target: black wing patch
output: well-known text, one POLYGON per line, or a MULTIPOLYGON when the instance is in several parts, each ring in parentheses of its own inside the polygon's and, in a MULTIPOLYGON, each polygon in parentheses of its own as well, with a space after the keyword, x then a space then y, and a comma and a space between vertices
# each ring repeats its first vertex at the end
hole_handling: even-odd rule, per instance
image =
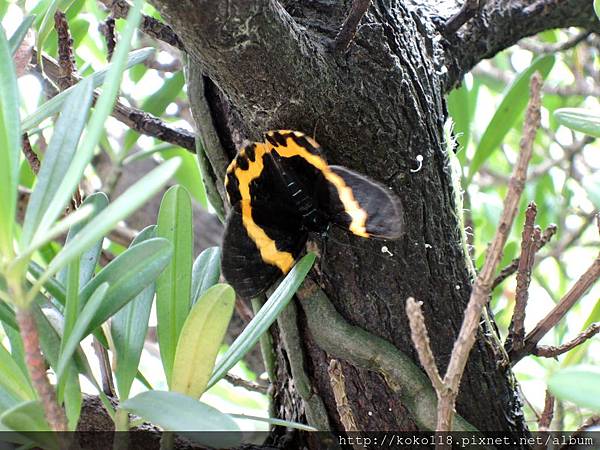
MULTIPOLYGON (((351 189, 352 195, 362 211, 366 214, 365 229, 368 237, 386 239, 396 239, 400 237, 403 231, 403 215, 402 206, 398 198, 388 189, 376 182, 345 167, 332 165, 328 168, 341 178, 346 186, 351 189)), ((352 222, 352 213, 340 200, 339 189, 331 183, 327 182, 320 187, 319 198, 327 198, 327 202, 322 202, 321 207, 325 209, 332 223, 348 230, 352 222)))
POLYGON ((280 215, 257 204, 252 207, 252 218, 264 234, 251 237, 251 230, 244 223, 242 208, 244 202, 239 202, 232 209, 227 219, 222 246, 223 251, 222 266, 223 275, 241 297, 252 298, 262 293, 280 277, 289 271, 305 246, 307 234, 300 230, 299 223, 293 224, 291 217, 284 214, 280 215), (276 216, 279 220, 273 221, 276 216))

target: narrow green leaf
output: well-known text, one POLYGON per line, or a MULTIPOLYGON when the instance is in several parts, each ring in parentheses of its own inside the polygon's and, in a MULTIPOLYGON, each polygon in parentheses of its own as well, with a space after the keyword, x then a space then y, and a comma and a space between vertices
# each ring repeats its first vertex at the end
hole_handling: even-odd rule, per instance
POLYGON ((597 138, 600 137, 600 114, 581 108, 560 108, 555 111, 554 114, 555 119, 561 124, 573 130, 581 132, 597 138))
MULTIPOLYGON (((93 88, 96 88, 103 84, 109 71, 114 67, 114 63, 110 63, 105 67, 95 72, 91 75, 85 78, 75 85, 67 89, 44 103, 35 111, 29 116, 24 119, 21 125, 23 131, 28 131, 36 127, 45 119, 59 112, 63 104, 76 87, 81 83, 90 78, 93 88)), ((155 50, 151 48, 145 48, 133 51, 128 56, 125 68, 129 68, 146 60, 155 50)))
POLYGON ((10 429, 18 432, 22 432, 23 435, 30 439, 42 448, 46 449, 57 450, 60 448, 58 444, 57 435, 50 432, 51 430, 45 419, 43 406, 39 400, 21 403, 0 415, 0 422, 10 429))
POLYGON ((260 310, 248 325, 236 339, 223 357, 218 363, 208 383, 208 389, 216 383, 239 361, 241 360, 246 353, 252 349, 261 336, 271 325, 276 319, 280 312, 285 308, 312 267, 316 257, 314 253, 309 253, 300 259, 279 285, 260 310))
POLYGON ((463 81, 462 85, 458 88, 450 92, 447 98, 448 111, 454 122, 454 130, 459 146, 458 152, 465 153, 470 139, 470 128, 472 120, 472 112, 470 106, 470 91, 467 87, 465 81, 463 81))
POLYGON ((206 249, 198 256, 194 262, 192 270, 192 276, 191 299, 194 304, 206 290, 217 283, 220 277, 220 271, 221 249, 215 246, 206 249))
POLYGON ((600 412, 600 368, 593 366, 576 366, 563 369, 553 375, 550 379, 548 383, 550 391, 558 398, 564 400, 572 402, 581 407, 589 408, 596 412, 600 412))
POLYGON ((127 16, 127 23, 112 58, 113 66, 109 72, 101 94, 97 100, 84 137, 69 168, 63 176, 60 185, 40 223, 39 228, 44 229, 48 228, 50 223, 54 222, 57 212, 61 211, 67 204, 85 169, 91 160, 95 149, 101 137, 105 132, 105 122, 114 107, 132 38, 141 18, 141 8, 144 0, 135 0, 135 1, 127 16))
POLYGON ((11 307, 4 302, 0 300, 0 320, 2 324, 10 327, 15 330, 19 330, 16 322, 15 314, 11 307))
POLYGON ((13 255, 13 237, 15 220, 18 173, 21 143, 21 135, 19 121, 19 95, 14 65, 8 42, 4 33, 4 29, 0 26, 0 147, 0 180, 2 180, 2 189, 0 189, 0 253, 6 255, 13 255))
POLYGON ((469 172, 467 184, 469 184, 474 175, 495 150, 498 149, 504 138, 526 107, 529 97, 529 87, 531 76, 538 70, 545 79, 553 67, 555 60, 554 55, 545 55, 535 59, 530 66, 518 75, 513 82, 507 89, 500 104, 481 138, 469 167, 469 172))
MULTIPOLYGON (((90 80, 78 84, 65 103, 64 107, 56 124, 53 135, 43 159, 34 189, 28 203, 21 239, 21 247, 24 248, 29 245, 37 231, 37 236, 46 234, 47 229, 37 229, 40 223, 61 184, 63 176, 68 169, 76 153, 77 145, 87 119, 92 99, 92 86, 90 80)), ((54 218, 48 223, 49 227, 62 212, 62 209, 55 213, 54 218)))
POLYGON ((158 276, 164 269, 171 258, 172 246, 167 240, 160 238, 152 238, 132 246, 109 264, 81 290, 80 297, 82 304, 86 304, 92 293, 103 283, 109 283, 110 287, 106 295, 105 300, 88 326, 87 332, 91 332, 113 315, 155 281, 158 276))
POLYGON ((179 164, 178 160, 171 160, 157 167, 132 186, 83 228, 79 233, 80 238, 67 243, 51 262, 46 271, 36 284, 44 283, 50 277, 60 270, 74 258, 80 255, 94 244, 118 223, 142 205, 160 189, 162 185, 170 179, 179 164))
POLYGON ((206 209, 208 204, 206 194, 198 161, 196 157, 188 151, 181 148, 173 148, 162 153, 166 160, 175 157, 180 157, 182 160, 182 164, 175 175, 177 182, 185 187, 189 191, 192 196, 202 207, 206 209))
POLYGON ((268 423, 275 426, 282 426, 288 428, 296 429, 304 431, 318 431, 317 429, 308 425, 303 424, 296 422, 289 421, 275 418, 255 416, 243 414, 227 414, 231 417, 238 419, 248 420, 268 423))
MULTIPOLYGON (((44 281, 43 286, 61 305, 65 305, 66 301, 66 290, 63 284, 54 277, 50 277, 50 278, 44 281)), ((34 261, 30 261, 28 268, 29 272, 36 280, 41 278, 46 270, 34 261)))
MULTIPOLYGON (((116 358, 115 375, 120 400, 128 399, 131 386, 138 371, 138 367, 147 331, 150 313, 155 291, 155 284, 153 281, 133 299, 114 315, 111 321, 111 333, 116 358)), ((154 237, 156 233, 156 226, 149 226, 140 232, 132 242, 131 247, 154 237)))
POLYGON ((29 16, 25 17, 17 29, 10 38, 9 41, 10 51, 13 56, 20 46, 28 31, 32 24, 35 19, 34 14, 29 16))
POLYGON ((77 318, 70 335, 67 337, 60 355, 56 369, 57 378, 60 380, 66 367, 70 362, 72 356, 78 347, 81 340, 89 333, 90 325, 97 315, 101 305, 105 299, 109 287, 108 283, 102 283, 93 293, 77 318))
POLYGON ((165 238, 173 244, 173 258, 163 273, 158 279, 156 285, 157 298, 156 302, 158 329, 158 338, 161 357, 167 380, 170 384, 172 367, 178 338, 189 311, 190 304, 193 239, 191 199, 186 189, 178 185, 172 187, 164 194, 161 204, 158 217, 157 236, 165 238))
POLYGON ((93 215, 95 209, 90 204, 79 208, 62 219, 49 228, 50 229, 43 233, 36 233, 31 242, 24 242, 23 245, 27 245, 27 247, 23 249, 19 256, 19 260, 29 259, 31 254, 42 247, 66 232, 72 227, 84 221, 93 215))
POLYGON ((238 446, 241 442, 241 438, 237 424, 232 418, 212 407, 180 393, 161 391, 146 391, 124 402, 120 407, 151 422, 158 425, 166 431, 173 431, 184 430, 188 432, 211 431, 228 431, 228 433, 192 433, 188 435, 180 433, 200 444, 213 448, 230 448, 238 446))
MULTIPOLYGON (((100 238, 90 249, 83 253, 80 258, 79 285, 83 286, 91 279, 94 274, 95 270, 102 248, 103 238, 100 238)), ((86 198, 80 208, 89 205, 93 206, 94 210, 93 216, 72 226, 67 236, 66 243, 71 242, 78 234, 89 222, 109 205, 108 197, 102 192, 96 192, 86 198)), ((67 274, 65 270, 59 276, 59 280, 64 283, 67 274)))
POLYGON ((36 398, 36 395, 29 381, 28 377, 14 360, 9 352, 0 343, 0 372, 3 376, 0 376, 0 385, 9 392, 16 398, 23 400, 31 400, 36 398))
POLYGON ((213 370, 215 361, 232 316, 235 304, 235 293, 229 284, 217 284, 206 291, 191 310, 181 331, 175 354, 170 389, 195 398, 199 398, 205 390, 213 370))
POLYGON ((64 385, 62 389, 61 396, 64 402, 65 411, 67 418, 69 431, 75 431, 80 417, 83 399, 80 382, 79 381, 79 374, 75 362, 70 362, 67 366, 61 381, 64 380, 64 385))
POLYGON ((594 4, 594 10, 596 15, 600 20, 600 0, 594 0, 593 6, 594 4))

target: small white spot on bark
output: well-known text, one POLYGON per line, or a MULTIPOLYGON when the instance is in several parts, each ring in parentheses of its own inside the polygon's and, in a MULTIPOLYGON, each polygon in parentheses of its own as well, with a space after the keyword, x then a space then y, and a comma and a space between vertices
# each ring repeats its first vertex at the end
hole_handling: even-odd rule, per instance
POLYGON ((410 172, 414 173, 418 172, 422 169, 423 161, 423 156, 420 154, 419 153, 416 157, 416 162, 417 160, 418 165, 416 169, 410 169, 410 172))

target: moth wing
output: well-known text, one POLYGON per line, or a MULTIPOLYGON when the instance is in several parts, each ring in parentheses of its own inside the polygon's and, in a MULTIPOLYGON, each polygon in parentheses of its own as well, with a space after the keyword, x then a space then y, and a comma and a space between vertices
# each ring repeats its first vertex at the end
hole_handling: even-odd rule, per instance
POLYGON ((399 198, 389 189, 365 176, 341 166, 331 165, 328 169, 338 177, 335 183, 331 181, 332 177, 320 184, 319 191, 319 198, 327 200, 320 202, 319 206, 325 209, 332 223, 364 237, 369 237, 385 239, 398 239, 402 234, 404 229, 403 218, 403 209, 399 198), (346 193, 342 199, 341 191, 346 193), (354 228, 358 224, 358 230, 354 228))
POLYGON ((280 277, 289 271, 305 246, 307 236, 305 232, 301 231, 299 220, 293 215, 286 217, 288 211, 283 211, 275 205, 267 205, 253 202, 252 206, 247 202, 243 201, 237 203, 232 209, 227 219, 222 246, 223 254, 221 268, 226 281, 233 286, 238 295, 244 298, 252 298, 262 293, 268 288, 280 277), (267 225, 263 222, 266 217, 277 218, 267 225), (252 215, 252 221, 244 221, 244 213, 252 215))

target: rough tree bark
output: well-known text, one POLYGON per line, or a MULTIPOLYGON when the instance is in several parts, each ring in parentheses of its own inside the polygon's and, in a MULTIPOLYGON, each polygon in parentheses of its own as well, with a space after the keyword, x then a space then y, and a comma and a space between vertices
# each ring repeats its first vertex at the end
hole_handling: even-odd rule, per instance
MULTIPOLYGON (((384 339, 417 362, 403 308, 409 295, 422 302, 433 350, 443 374, 470 292, 472 277, 461 240, 460 213, 456 208, 443 130, 447 115, 444 96, 476 63, 515 43, 521 38, 549 28, 570 26, 595 27, 591 0, 488 1, 479 14, 452 36, 443 36, 441 24, 459 8, 455 2, 374 0, 362 21, 354 41, 346 52, 332 52, 330 44, 350 7, 351 1, 307 0, 227 0, 151 0, 184 43, 187 52, 190 101, 210 166, 208 172, 220 193, 225 167, 243 139, 262 140, 262 132, 276 128, 297 129, 316 136, 331 163, 341 164, 368 175, 392 187, 404 204, 406 233, 400 241, 386 243, 391 255, 381 251, 382 242, 363 240, 334 229, 329 240, 318 243, 323 257, 311 276, 348 322, 384 339), (417 155, 423 156, 423 169, 414 173, 417 155)), ((526 428, 512 374, 497 367, 500 350, 494 337, 495 329, 483 325, 463 379, 457 412, 480 430, 522 431, 526 428)), ((293 351, 279 339, 291 330, 275 331, 278 364, 274 407, 281 418, 304 421, 308 415, 289 381, 294 368, 304 369, 302 389, 322 399, 330 428, 343 431, 327 371, 329 356, 315 344, 300 307, 291 321, 299 339, 293 351)), ((341 360, 347 395, 358 430, 418 430, 414 417, 380 374, 353 366, 352 362, 341 360)))

